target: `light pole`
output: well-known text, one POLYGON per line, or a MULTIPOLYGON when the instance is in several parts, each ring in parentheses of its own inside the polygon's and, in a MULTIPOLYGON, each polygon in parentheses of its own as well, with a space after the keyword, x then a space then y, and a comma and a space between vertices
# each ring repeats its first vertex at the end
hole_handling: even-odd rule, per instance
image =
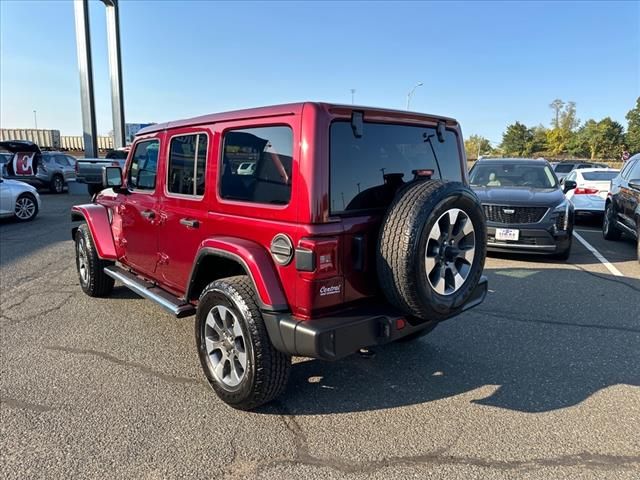
POLYGON ((37 120, 37 111, 35 110, 33 110, 34 118, 35 127, 36 131, 38 129, 37 120))
POLYGON ((350 89, 351 95, 352 106, 354 103, 354 98, 356 90, 356 89, 351 88, 353 89, 350 89))
POLYGON ((423 86, 423 84, 422 82, 418 82, 407 94, 407 105, 406 109, 409 110, 410 108, 410 102, 413 95, 415 91, 418 87, 423 86))

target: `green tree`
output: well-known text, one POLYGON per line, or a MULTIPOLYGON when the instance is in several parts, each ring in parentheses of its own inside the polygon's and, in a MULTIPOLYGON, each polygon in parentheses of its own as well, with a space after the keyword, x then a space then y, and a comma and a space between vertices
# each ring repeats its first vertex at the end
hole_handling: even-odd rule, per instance
POLYGON ((471 135, 464 141, 466 155, 468 159, 477 159, 479 156, 489 154, 493 152, 490 141, 484 137, 477 135, 471 135))
POLYGON ((543 155, 547 152, 548 148, 547 137, 547 129, 543 125, 539 125, 530 129, 532 137, 527 149, 527 154, 533 154, 535 153, 543 155))
POLYGON ((522 156, 529 153, 534 135, 531 129, 527 128, 525 125, 517 121, 515 123, 508 126, 503 136, 501 147, 506 155, 522 156))
POLYGON ((617 159, 620 154, 624 137, 624 130, 622 125, 607 117, 598 122, 592 119, 587 121, 577 134, 578 138, 577 145, 588 153, 591 159, 617 159))
POLYGON ((555 155, 567 153, 576 133, 576 130, 579 126, 579 121, 576 112, 576 106, 575 102, 570 101, 566 103, 558 99, 553 101, 550 106, 554 112, 554 117, 552 120, 552 129, 548 130, 546 136, 547 144, 551 153, 555 155))
POLYGON ((636 106, 627 113, 626 118, 628 122, 627 131, 625 138, 625 143, 631 154, 640 153, 640 97, 638 97, 636 101, 636 106))

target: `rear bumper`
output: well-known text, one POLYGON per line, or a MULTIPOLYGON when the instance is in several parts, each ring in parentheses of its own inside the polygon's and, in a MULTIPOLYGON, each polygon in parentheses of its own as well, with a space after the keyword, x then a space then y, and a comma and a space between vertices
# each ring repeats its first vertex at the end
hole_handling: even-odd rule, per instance
MULTIPOLYGON (((434 321, 420 321, 410 320, 388 306, 354 309, 337 316, 308 320, 300 320, 288 314, 263 312, 263 316, 271 341, 276 349, 288 354, 328 360, 336 360, 351 354, 362 348, 391 342, 434 325, 434 321), (398 323, 403 324, 403 328, 398 328, 398 323)), ((486 296, 488 288, 487 278, 483 276, 468 301, 448 318, 455 316, 480 304, 486 296)))
POLYGON ((574 195, 571 200, 573 204, 576 213, 604 213, 605 207, 605 199, 592 195, 574 195))
POLYGON ((102 184, 102 175, 100 174, 81 174, 77 175, 76 180, 78 183, 89 184, 102 184))

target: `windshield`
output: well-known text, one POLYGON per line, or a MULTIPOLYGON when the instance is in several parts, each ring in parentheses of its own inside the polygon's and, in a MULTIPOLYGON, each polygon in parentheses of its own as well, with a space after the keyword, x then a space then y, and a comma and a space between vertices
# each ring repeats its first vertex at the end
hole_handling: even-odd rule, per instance
POLYGON ((483 165, 479 164, 475 165, 470 174, 470 182, 472 186, 487 187, 525 187, 543 189, 555 188, 557 184, 556 180, 549 166, 544 164, 491 163, 483 165))
POLYGON ((431 178, 441 178, 453 181, 462 181, 461 155, 458 148, 458 139, 455 131, 445 130, 443 143, 439 141, 435 129, 428 127, 364 122, 362 136, 356 137, 350 122, 338 121, 332 123, 330 143, 330 207, 332 214, 386 208, 392 201, 398 188, 414 179, 414 170, 430 170, 431 178))
POLYGON ((584 180, 591 181, 610 181, 618 175, 618 170, 614 171, 602 171, 586 172, 582 172, 582 177, 583 175, 584 180))

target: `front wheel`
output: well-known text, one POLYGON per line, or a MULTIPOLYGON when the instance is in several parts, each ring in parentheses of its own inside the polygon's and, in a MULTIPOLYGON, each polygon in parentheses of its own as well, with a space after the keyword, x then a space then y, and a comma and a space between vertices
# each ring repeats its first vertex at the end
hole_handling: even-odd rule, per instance
POLYGON ((275 349, 268 336, 257 302, 256 293, 248 276, 237 276, 214 281, 207 286, 200 296, 196 313, 195 334, 200 361, 207 380, 220 399, 234 408, 242 410, 251 410, 274 399, 282 393, 286 386, 291 366, 291 357, 275 349))
POLYGON ((89 195, 93 197, 95 195, 102 191, 102 185, 98 184, 88 184, 88 191, 89 195))
POLYGON ((20 195, 16 201, 14 213, 17 220, 23 222, 30 221, 34 219, 38 213, 38 205, 36 200, 34 196, 28 192, 24 194, 20 195))
POLYGON ((114 279, 104 273, 104 268, 112 264, 112 262, 100 259, 97 253, 91 234, 86 224, 82 224, 77 230, 75 236, 76 263, 79 280, 82 290, 88 295, 92 297, 104 297, 110 294, 114 285, 114 279))

